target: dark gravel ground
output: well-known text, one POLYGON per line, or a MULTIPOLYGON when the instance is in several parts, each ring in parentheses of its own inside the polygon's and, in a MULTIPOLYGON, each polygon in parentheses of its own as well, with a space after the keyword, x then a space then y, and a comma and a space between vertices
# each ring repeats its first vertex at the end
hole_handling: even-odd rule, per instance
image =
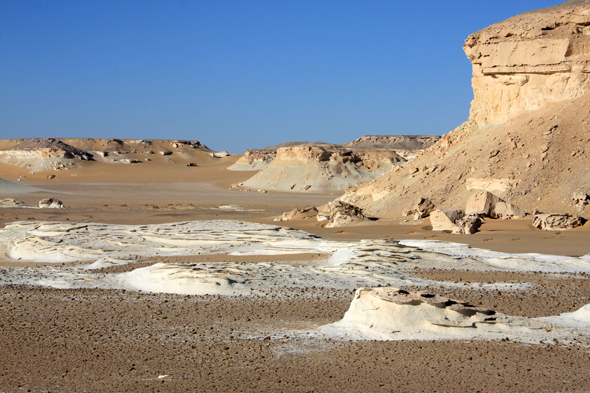
MULTIPOLYGON (((401 341, 395 342, 322 340, 291 333, 296 329, 306 329, 339 320, 349 307, 351 292, 316 289, 283 292, 262 297, 183 296, 96 289, 65 290, 26 286, 2 286, 0 292, 0 391, 13 392, 118 392, 247 391, 346 392, 521 391, 531 392, 590 391, 590 350, 584 346, 556 344, 529 345, 504 341, 401 341)), ((494 302, 503 313, 521 298, 524 309, 529 309, 544 296, 542 307, 566 308, 552 300, 572 288, 587 292, 586 278, 564 279, 545 278, 557 282, 529 300, 529 296, 453 290, 448 293, 476 303, 479 298, 487 308, 494 302)))

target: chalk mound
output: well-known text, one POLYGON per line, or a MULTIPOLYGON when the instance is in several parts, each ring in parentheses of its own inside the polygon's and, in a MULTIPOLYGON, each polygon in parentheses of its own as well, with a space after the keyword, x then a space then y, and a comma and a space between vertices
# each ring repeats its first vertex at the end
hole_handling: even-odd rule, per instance
POLYGON ((238 268, 226 269, 222 267, 214 268, 207 268, 206 266, 175 264, 158 263, 148 267, 136 269, 130 272, 119 274, 116 280, 126 288, 151 292, 194 295, 222 294, 227 295, 242 292, 248 289, 247 280, 238 268))
POLYGON ((427 339, 472 338, 479 337, 488 338, 504 337, 508 335, 526 336, 548 325, 542 322, 524 318, 512 317, 487 309, 473 306, 467 303, 424 292, 408 292, 397 288, 386 287, 382 288, 362 288, 358 289, 349 309, 341 321, 331 324, 322 326, 320 330, 328 334, 334 334, 354 339, 396 340, 403 339, 427 339))

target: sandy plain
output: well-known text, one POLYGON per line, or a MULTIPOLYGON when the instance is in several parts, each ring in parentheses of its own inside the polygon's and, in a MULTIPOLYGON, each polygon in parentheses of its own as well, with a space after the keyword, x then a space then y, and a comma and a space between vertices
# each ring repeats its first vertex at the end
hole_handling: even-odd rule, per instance
MULTIPOLYGON (((124 289, 79 288, 65 289, 17 284, 0 285, 0 391, 14 392, 127 391, 298 391, 302 392, 357 391, 537 391, 590 391, 590 351, 586 339, 531 344, 504 340, 351 341, 296 333, 339 321, 350 306, 354 291, 349 288, 307 287, 281 287, 266 293, 244 296, 164 294, 124 289)), ((63 201, 67 209, 37 209, 5 208, 0 211, 0 226, 16 221, 48 221, 146 225, 198 220, 236 220, 297 228, 330 240, 356 242, 362 239, 436 239, 469 244, 474 247, 510 253, 530 252, 578 257, 590 253, 588 226, 561 232, 544 232, 533 229, 529 220, 486 221, 479 233, 470 236, 431 232, 427 221, 413 226, 394 221, 379 221, 343 228, 327 229, 311 220, 273 222, 274 217, 295 207, 321 205, 334 199, 337 195, 242 192, 230 189, 230 185, 247 179, 252 173, 226 170, 238 157, 230 156, 192 168, 179 164, 156 163, 123 166, 92 163, 82 170, 61 171, 50 181, 42 171, 34 175, 4 164, 0 165, 0 178, 11 180, 27 175, 20 183, 40 187, 47 191, 9 196, 33 205, 41 198, 52 196, 63 201), (224 205, 239 205, 243 210, 219 209, 224 205)), ((588 273, 578 274, 452 269, 413 266, 405 273, 432 280, 427 290, 511 315, 533 318, 572 312, 590 302, 590 283, 588 273), (501 282, 534 284, 519 290, 477 287, 462 284, 501 282)), ((215 261, 251 264, 273 261, 300 264, 328 258, 323 253, 303 253, 293 256, 248 256, 216 255, 215 261)), ((132 268, 158 263, 208 262, 206 255, 169 258, 156 257, 139 260, 132 268)), ((3 257, 2 266, 8 268, 48 265, 42 262, 19 262, 3 257)), ((130 269, 124 266, 102 269, 103 273, 119 273, 130 269)))

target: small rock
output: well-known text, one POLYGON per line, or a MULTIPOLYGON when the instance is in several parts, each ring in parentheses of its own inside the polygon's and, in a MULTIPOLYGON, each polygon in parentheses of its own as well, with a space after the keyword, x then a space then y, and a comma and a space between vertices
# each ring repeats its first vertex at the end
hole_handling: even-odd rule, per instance
POLYGON ((39 205, 38 203, 39 208, 59 208, 61 209, 66 208, 65 207, 61 201, 54 198, 47 198, 39 201, 39 205))

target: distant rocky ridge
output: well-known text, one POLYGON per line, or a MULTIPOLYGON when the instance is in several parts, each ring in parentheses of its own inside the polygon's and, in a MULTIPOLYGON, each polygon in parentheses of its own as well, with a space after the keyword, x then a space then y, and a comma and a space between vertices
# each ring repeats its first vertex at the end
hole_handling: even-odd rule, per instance
POLYGON ((435 136, 405 136, 364 136, 352 142, 340 144, 330 144, 319 142, 290 142, 257 150, 249 150, 233 165, 227 169, 234 170, 259 170, 260 172, 237 186, 251 189, 290 192, 341 192, 359 182, 371 180, 414 157, 425 148, 436 142, 441 137, 435 136))
POLYGON ((198 155, 205 156, 212 151, 198 141, 174 140, 151 140, 76 138, 28 138, 22 139, 0 140, 0 162, 11 165, 26 168, 32 173, 43 171, 59 171, 84 166, 84 162, 93 161, 108 163, 130 164, 151 161, 154 155, 161 156, 168 162, 172 162, 172 158, 187 161, 198 155))
POLYGON ((474 96, 468 121, 443 137, 417 157, 370 182, 358 184, 346 191, 341 200, 362 207, 369 216, 397 218, 420 197, 430 198, 440 209, 454 209, 465 204, 470 195, 481 190, 493 192, 507 202, 516 204, 526 211, 577 212, 572 199, 573 193, 590 191, 590 96, 587 92, 590 72, 590 1, 575 0, 561 5, 519 15, 470 35, 463 48, 473 65, 473 82, 474 96))
POLYGON ((244 155, 233 165, 228 169, 239 171, 262 170, 277 157, 277 151, 281 148, 287 148, 299 146, 308 146, 324 148, 329 151, 333 151, 348 150, 352 151, 367 150, 393 150, 400 156, 406 159, 415 157, 416 152, 429 147, 440 139, 440 136, 406 135, 367 135, 359 138, 351 142, 339 144, 332 144, 321 142, 288 142, 259 149, 255 149, 247 150, 244 155))

